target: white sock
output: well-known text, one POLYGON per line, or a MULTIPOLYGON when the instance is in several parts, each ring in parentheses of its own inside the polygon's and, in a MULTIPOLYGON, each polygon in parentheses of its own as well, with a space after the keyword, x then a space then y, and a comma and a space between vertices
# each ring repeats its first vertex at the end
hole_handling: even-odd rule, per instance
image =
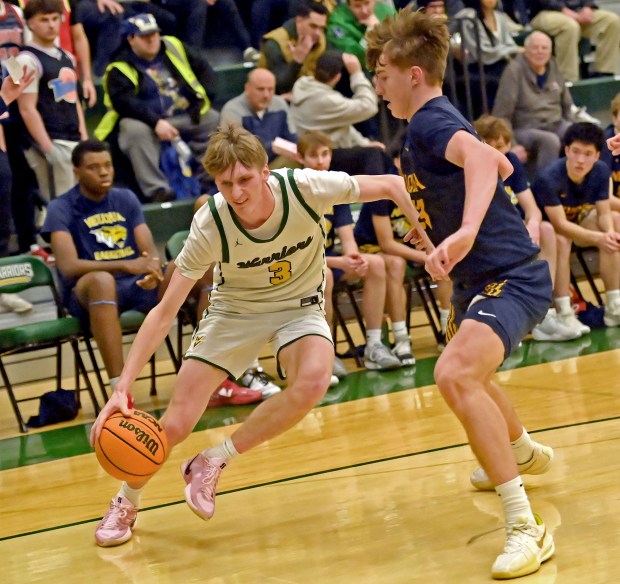
POLYGON ((519 438, 511 443, 517 464, 522 464, 527 462, 532 459, 535 444, 525 429, 523 427, 523 432, 519 438))
POLYGON ((440 323, 441 331, 444 335, 445 334, 447 326, 448 318, 450 313, 450 309, 449 308, 447 309, 441 308, 439 309, 440 317, 440 323))
POLYGON ((555 303, 558 310, 559 314, 565 315, 567 314, 574 313, 571 302, 571 298, 568 296, 564 296, 562 297, 558 297, 555 299, 555 303))
POLYGON ((381 329, 366 329, 366 337, 367 345, 370 346, 381 343, 381 329))
POLYGON ((110 378, 109 381, 110 388, 114 391, 119 381, 120 377, 121 376, 117 376, 117 377, 110 378))
POLYGON ((208 458, 222 458, 227 461, 239 455, 239 453, 236 449, 232 440, 229 436, 225 441, 218 445, 207 449, 202 452, 203 455, 208 458))
POLYGON ((256 369, 260 368, 260 366, 258 358, 256 358, 250 366, 249 369, 256 369))
POLYGON ((611 304, 615 299, 616 301, 620 299, 620 290, 618 289, 613 289, 615 290, 610 290, 606 291, 606 304, 611 304))
POLYGON ((392 323, 392 330, 394 337, 395 342, 403 341, 409 339, 409 333, 406 325, 406 321, 398 321, 392 323))
POLYGON ((504 511, 505 519, 507 525, 517 523, 522 518, 526 518, 533 523, 535 522, 528 498, 520 476, 518 476, 513 479, 494 488, 501 498, 504 511))
POLYGON ((143 488, 135 489, 129 487, 127 483, 123 482, 119 491, 116 497, 124 497, 129 500, 134 507, 139 508, 141 495, 143 491, 143 488))

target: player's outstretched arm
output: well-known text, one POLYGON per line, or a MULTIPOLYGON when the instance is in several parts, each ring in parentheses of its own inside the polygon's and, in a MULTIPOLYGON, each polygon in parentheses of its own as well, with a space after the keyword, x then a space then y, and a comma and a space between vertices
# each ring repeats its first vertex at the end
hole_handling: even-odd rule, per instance
POLYGON ((118 383, 111 397, 99 414, 91 430, 90 441, 93 446, 105 422, 114 412, 119 410, 125 414, 129 412, 129 393, 132 385, 152 355, 164 340, 181 306, 194 285, 196 281, 181 275, 177 269, 173 275, 169 285, 160 303, 149 312, 138 332, 132 345, 118 383))

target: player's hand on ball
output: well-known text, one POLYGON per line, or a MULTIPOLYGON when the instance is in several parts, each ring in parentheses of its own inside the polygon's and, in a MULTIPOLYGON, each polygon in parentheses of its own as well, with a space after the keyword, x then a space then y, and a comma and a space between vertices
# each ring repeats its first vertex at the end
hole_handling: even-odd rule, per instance
POLYGON ((123 415, 128 416, 132 413, 134 408, 133 399, 130 393, 121 389, 117 387, 108 401, 103 407, 91 429, 90 436, 90 445, 94 447, 95 443, 98 439, 105 421, 115 412, 120 411, 123 415))

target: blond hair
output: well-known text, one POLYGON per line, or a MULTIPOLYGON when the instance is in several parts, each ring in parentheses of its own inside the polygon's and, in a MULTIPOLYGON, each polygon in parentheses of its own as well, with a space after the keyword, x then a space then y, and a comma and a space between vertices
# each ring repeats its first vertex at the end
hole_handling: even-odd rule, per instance
POLYGON ((616 116, 620 110, 620 93, 617 93, 611 102, 611 111, 612 115, 616 116))
POLYGON ((481 138, 486 141, 493 140, 497 140, 502 137, 507 144, 511 142, 513 137, 512 129, 508 121, 502 118, 496 117, 491 115, 485 114, 473 122, 473 127, 481 138))
POLYGON ((307 131, 302 133, 297 142, 297 152, 303 157, 309 152, 311 152, 322 146, 329 148, 330 151, 333 151, 333 143, 329 135, 321 131, 307 131))
POLYGON ((428 82, 434 84, 441 84, 445 73, 450 40, 449 32, 444 20, 421 12, 413 11, 411 7, 400 10, 393 18, 385 20, 367 33, 368 48, 366 55, 367 65, 370 70, 375 70, 382 54, 388 57, 389 61, 402 69, 417 66, 424 70, 428 82))
POLYGON ((238 162, 245 167, 261 169, 267 164, 268 156, 262 144, 258 138, 238 124, 230 122, 224 122, 216 131, 211 134, 207 149, 203 161, 203 165, 208 174, 215 177, 234 165, 238 162))

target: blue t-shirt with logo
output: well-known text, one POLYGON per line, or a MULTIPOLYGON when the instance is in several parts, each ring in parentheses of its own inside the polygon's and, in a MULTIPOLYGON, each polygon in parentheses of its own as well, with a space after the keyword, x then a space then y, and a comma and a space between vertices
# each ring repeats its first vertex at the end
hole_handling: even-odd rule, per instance
POLYGON ((560 158, 544 168, 531 187, 539 206, 543 207, 548 206, 563 206, 567 220, 579 224, 595 205, 597 201, 604 200, 609 197, 609 184, 611 173, 610 169, 598 159, 592 169, 580 184, 574 182, 568 177, 567 158, 560 158))
MULTIPOLYGON (((140 255, 133 229, 145 222, 141 205, 136 195, 131 190, 120 188, 112 188, 101 202, 96 202, 82 195, 78 184, 66 193, 50 202, 47 209, 47 215, 41 233, 47 240, 51 239, 51 233, 59 231, 68 232, 72 237, 79 259, 95 261, 126 260, 137 259, 140 255)), ((64 295, 75 285, 75 279, 68 279, 61 275, 64 295)), ((131 274, 115 273, 115 279, 136 278, 131 274)))
MULTIPOLYGON (((415 113, 408 126, 405 143, 401 152, 401 166, 406 186, 419 213, 421 223, 433 243, 437 245, 460 228, 462 222, 465 198, 465 176, 464 169, 448 161, 445 156, 448 143, 457 132, 465 131, 479 139, 472 126, 449 101, 444 95, 430 100, 415 113)), ((486 276, 522 263, 535 256, 540 250, 531 240, 521 218, 507 195, 502 182, 498 175, 495 194, 492 198, 471 250, 452 270, 451 277, 454 282, 466 284, 480 282, 486 276)))

